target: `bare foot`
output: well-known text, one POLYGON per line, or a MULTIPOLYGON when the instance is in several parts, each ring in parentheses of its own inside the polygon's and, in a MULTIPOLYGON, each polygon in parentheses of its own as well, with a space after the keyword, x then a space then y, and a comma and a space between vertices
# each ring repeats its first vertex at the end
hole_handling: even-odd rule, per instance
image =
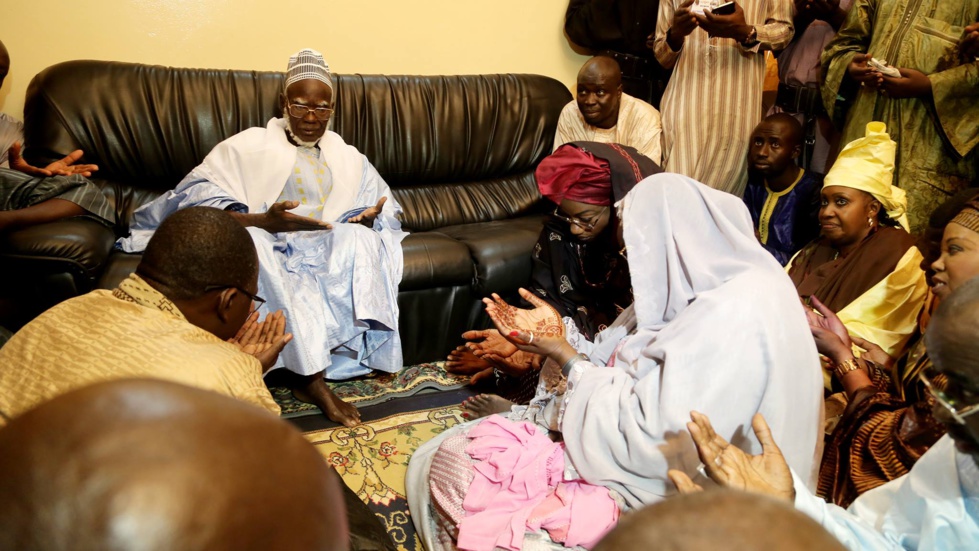
POLYGON ((513 403, 499 396, 490 394, 480 394, 461 402, 464 409, 463 417, 470 419, 480 418, 495 414, 502 413, 509 411, 513 403))
POLYGON ((306 386, 293 389, 293 396, 298 400, 316 405, 328 418, 335 422, 340 423, 348 427, 353 427, 360 423, 360 414, 356 407, 343 401, 333 393, 323 378, 323 374, 319 373, 306 378, 306 386))
POLYGON ((475 356, 472 351, 464 345, 460 345, 449 353, 445 365, 446 371, 453 374, 466 375, 472 375, 491 367, 490 363, 475 356))

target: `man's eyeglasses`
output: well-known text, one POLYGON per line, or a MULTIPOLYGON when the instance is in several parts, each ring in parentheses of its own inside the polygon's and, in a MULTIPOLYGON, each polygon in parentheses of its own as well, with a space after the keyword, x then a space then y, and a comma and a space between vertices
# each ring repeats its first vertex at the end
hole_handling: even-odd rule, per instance
POLYGON ((288 104, 287 111, 291 117, 299 119, 305 118, 308 113, 312 112, 317 119, 323 121, 328 120, 334 110, 332 107, 311 107, 300 104, 288 104))
POLYGON ((235 285, 209 285, 204 288, 204 293, 216 290, 220 290, 233 288, 244 294, 256 303, 255 308, 257 309, 267 302, 265 299, 255 294, 249 292, 235 285))
POLYGON ((605 206, 598 214, 594 216, 591 222, 583 220, 579 218, 566 216, 560 212, 560 207, 556 208, 552 215, 553 217, 557 219, 578 227, 583 230, 589 232, 593 231, 598 221, 604 213, 608 210, 608 206, 605 206))
POLYGON ((961 425, 965 425, 965 418, 979 410, 979 404, 965 405, 956 404, 956 400, 950 397, 937 387, 935 383, 929 379, 925 372, 922 372, 918 375, 920 380, 939 405, 954 419, 957 424, 961 425))

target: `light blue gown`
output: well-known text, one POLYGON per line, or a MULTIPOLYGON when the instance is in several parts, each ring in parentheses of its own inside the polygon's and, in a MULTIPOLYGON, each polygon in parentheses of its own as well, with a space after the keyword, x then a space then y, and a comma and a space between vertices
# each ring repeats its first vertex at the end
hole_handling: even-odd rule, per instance
MULTIPOLYGON (((259 294, 268 301, 259 312, 263 315, 281 309, 287 317, 287 331, 293 333, 295 339, 285 347, 273 369, 283 367, 305 376, 325 371, 326 378, 338 380, 364 375, 373 370, 392 372, 400 370, 403 362, 398 326, 397 293, 402 271, 400 241, 404 235, 396 216, 402 210, 374 168, 365 159, 362 179, 354 204, 358 206, 343 214, 330 230, 271 234, 259 228, 248 228, 258 253, 260 263, 259 294), (377 203, 381 196, 389 197, 372 229, 343 221, 377 203)), ((134 212, 130 236, 119 240, 117 247, 128 252, 143 251, 153 232, 169 214, 186 207, 203 206, 248 213, 248 207, 194 169, 176 188, 134 212)), ((301 205, 290 212, 319 219, 334 184, 331 170, 312 148, 298 148, 296 163, 277 201, 296 200, 301 205)))

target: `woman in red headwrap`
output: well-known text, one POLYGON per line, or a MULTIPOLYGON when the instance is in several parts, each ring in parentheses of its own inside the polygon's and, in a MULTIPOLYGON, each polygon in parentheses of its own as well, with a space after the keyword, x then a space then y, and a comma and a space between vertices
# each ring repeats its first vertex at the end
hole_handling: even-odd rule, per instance
POLYGON ((555 308, 562 317, 570 317, 583 335, 589 339, 613 321, 621 310, 632 303, 627 260, 620 254, 616 235, 620 227, 614 205, 639 181, 650 175, 661 171, 654 163, 631 148, 610 144, 575 142, 561 147, 541 162, 535 173, 541 194, 556 205, 551 218, 547 221, 533 252, 534 264, 531 289, 555 308))
MULTIPOLYGON (((615 206, 639 181, 662 170, 649 159, 628 146, 591 142, 572 142, 561 146, 541 162, 535 173, 541 195, 555 204, 534 248, 531 290, 554 308, 562 318, 570 318, 583 336, 590 339, 615 319, 621 310, 633 302, 627 260, 620 252, 617 236, 619 224, 615 206)), ((488 367, 496 367, 504 374, 514 375, 527 382, 503 380, 498 387, 511 399, 521 402, 533 395, 536 384, 536 373, 520 376, 532 367, 539 367, 539 361, 518 351, 492 330, 467 332, 464 337, 472 341, 450 353, 446 367, 451 373, 489 373, 488 367)))

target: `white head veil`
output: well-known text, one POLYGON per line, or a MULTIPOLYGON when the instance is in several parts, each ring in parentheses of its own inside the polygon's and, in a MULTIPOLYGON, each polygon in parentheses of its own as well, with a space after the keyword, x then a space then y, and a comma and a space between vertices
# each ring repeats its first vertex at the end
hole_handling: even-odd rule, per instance
POLYGON ((676 174, 658 174, 639 183, 624 200, 622 218, 635 300, 636 331, 624 340, 615 358, 615 367, 588 369, 572 382, 562 424, 567 453, 584 480, 615 488, 633 507, 648 503, 674 491, 666 476, 667 468, 679 468, 694 477, 699 461, 685 428, 691 409, 707 413, 720 435, 753 454, 762 451, 749 426, 755 412, 763 412, 790 465, 805 477, 813 465, 819 427, 822 377, 817 354, 795 288, 776 260, 758 244, 747 208, 739 198, 676 174))

